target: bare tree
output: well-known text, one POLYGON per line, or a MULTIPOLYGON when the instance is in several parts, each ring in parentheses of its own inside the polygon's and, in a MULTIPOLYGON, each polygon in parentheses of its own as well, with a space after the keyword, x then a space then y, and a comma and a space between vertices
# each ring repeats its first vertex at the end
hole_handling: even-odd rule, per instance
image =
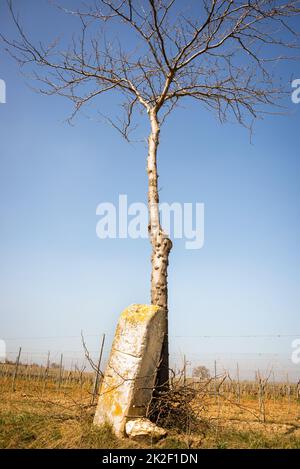
POLYGON ((35 78, 43 84, 40 91, 49 95, 58 94, 71 99, 74 104, 74 111, 71 118, 86 104, 103 93, 116 92, 124 109, 124 116, 116 123, 109 116, 109 120, 127 140, 138 111, 144 111, 150 123, 147 165, 148 181, 149 235, 152 246, 151 302, 165 310, 165 338, 158 380, 158 385, 168 381, 168 299, 167 270, 172 243, 161 225, 159 207, 157 156, 161 126, 182 98, 192 98, 208 109, 214 110, 222 122, 232 117, 242 124, 250 126, 253 119, 267 111, 267 106, 276 104, 285 91, 274 71, 277 62, 298 57, 299 43, 299 28, 296 24, 299 20, 300 0, 205 0, 201 1, 159 0, 95 0, 74 11, 64 10, 62 0, 59 7, 65 12, 78 17, 80 30, 77 38, 73 37, 66 49, 56 39, 48 46, 33 43, 25 32, 14 10, 12 0, 6 0, 18 33, 16 39, 2 38, 20 65, 33 66, 35 78), (126 40, 121 39, 126 28, 126 40))
POLYGON ((210 372, 208 368, 202 365, 199 365, 194 368, 193 367, 192 376, 195 378, 199 378, 200 381, 206 380, 210 379, 210 372))

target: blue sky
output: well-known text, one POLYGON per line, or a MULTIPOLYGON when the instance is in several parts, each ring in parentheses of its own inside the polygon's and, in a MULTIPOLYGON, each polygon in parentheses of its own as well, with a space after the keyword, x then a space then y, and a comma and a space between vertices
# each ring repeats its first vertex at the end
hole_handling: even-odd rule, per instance
MULTIPOLYGON (((98 336, 105 331, 108 335, 107 350, 120 312, 131 303, 149 302, 150 248, 147 240, 101 240, 96 237, 96 207, 101 201, 117 202, 119 194, 128 194, 128 202, 146 202, 146 146, 142 143, 127 144, 109 125, 97 121, 94 111, 79 116, 72 127, 65 122, 71 111, 70 103, 62 98, 41 96, 30 89, 31 81, 20 74, 15 62, 0 49, 0 76, 7 84, 7 104, 0 104, 0 301, 1 337, 8 338, 8 348, 13 353, 20 344, 29 352, 66 351, 80 350, 80 341, 65 336, 78 336, 83 329, 91 349, 97 349, 98 336), (43 340, 32 337, 52 337, 43 340)), ((171 355, 185 353, 195 361, 203 361, 206 355, 222 357, 228 354, 272 353, 288 357, 291 351, 291 339, 241 339, 189 337, 207 335, 231 335, 300 334, 299 305, 299 233, 300 171, 299 146, 300 104, 295 106, 287 97, 288 115, 267 117, 255 125, 252 145, 245 129, 233 124, 220 125, 213 115, 191 101, 187 101, 169 119, 162 131, 159 157, 160 191, 161 202, 205 202, 205 246, 199 251, 185 250, 183 241, 175 241, 170 260, 169 286, 171 355)), ((24 2, 16 2, 32 38, 49 40, 56 35, 70 32, 75 24, 43 1, 28 0, 24 9, 24 2)), ((0 7, 0 29, 6 33, 14 34, 2 1, 0 7)), ((300 77, 299 63, 276 69, 287 81, 289 74, 300 77)), ((94 103, 97 109, 116 105, 111 95, 94 103)), ((142 121, 140 134, 147 136, 147 122, 142 121)), ((286 365, 296 374, 300 370, 286 360, 286 365)))

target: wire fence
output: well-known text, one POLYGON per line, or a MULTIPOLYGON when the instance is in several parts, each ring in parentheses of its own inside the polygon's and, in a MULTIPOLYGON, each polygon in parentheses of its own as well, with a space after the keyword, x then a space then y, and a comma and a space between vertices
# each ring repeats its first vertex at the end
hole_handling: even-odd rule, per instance
MULTIPOLYGON (((224 419, 253 420, 264 424, 276 421, 283 423, 298 422, 300 415, 300 366, 292 363, 290 345, 293 339, 300 336, 278 334, 276 335, 260 335, 218 336, 207 335, 183 336, 170 336, 170 389, 177 390, 176 386, 187 391, 189 396, 192 389, 199 396, 198 390, 205 389, 205 402, 200 403, 203 408, 207 405, 209 418, 220 420, 224 419)), ((12 337, 6 339, 7 350, 6 359, 0 362, 0 387, 2 392, 7 392, 11 399, 17 398, 18 402, 23 399, 39 399, 64 405, 67 398, 73 403, 84 398, 84 405, 95 406, 100 392, 103 375, 110 352, 113 336, 108 334, 83 334, 79 336, 12 337)), ((180 400, 179 405, 184 405, 180 400)))
MULTIPOLYGON (((218 374, 227 372, 235 377, 238 362, 239 368, 239 375, 241 380, 255 380, 258 369, 262 374, 274 373, 276 382, 283 382, 288 381, 296 383, 300 377, 300 365, 292 362, 292 345, 294 338, 299 338, 300 334, 255 334, 233 335, 170 335, 170 367, 174 370, 182 368, 185 356, 186 362, 187 374, 191 376, 194 368, 200 365, 205 365, 213 376, 216 363, 218 374)), ((6 357, 8 361, 15 362, 20 348, 22 348, 21 361, 24 365, 46 366, 50 354, 50 363, 58 365, 63 354, 64 369, 71 371, 77 368, 85 367, 86 371, 92 371, 89 363, 86 358, 81 336, 77 335, 55 336, 45 336, 38 337, 9 337, 4 339, 7 347, 6 357)), ((84 339, 91 358, 96 363, 99 357, 102 334, 84 334, 84 339)), ((105 333, 106 341, 100 354, 103 368, 109 356, 113 335, 105 333)))
MULTIPOLYGON (((273 367, 264 372, 260 368, 256 369, 253 380, 240 379, 240 363, 236 362, 235 374, 218 366, 218 362, 214 359, 213 372, 203 365, 189 370, 190 362, 185 354, 181 366, 177 361, 177 366, 172 371, 173 380, 179 379, 183 381, 184 386, 191 387, 202 386, 204 382, 209 396, 217 407, 221 407, 221 398, 234 405, 241 406, 250 400, 256 404, 258 418, 262 422, 266 422, 266 403, 273 402, 274 405, 287 406, 287 415, 293 413, 295 418, 299 418, 300 392, 300 381, 292 383, 287 372, 284 380, 279 380, 273 367), (197 370, 202 372, 197 375, 197 370)), ((90 352, 86 349, 84 359, 80 362, 75 360, 70 368, 65 366, 64 353, 60 353, 59 360, 51 361, 51 352, 47 353, 45 363, 40 363, 36 360, 28 362, 25 357, 37 358, 45 355, 31 355, 20 347, 17 353, 12 352, 8 353, 14 356, 14 360, 7 358, 0 366, 0 379, 3 387, 10 388, 12 392, 21 391, 24 396, 36 389, 43 394, 48 392, 55 393, 70 393, 78 388, 88 393, 91 398, 91 405, 95 404, 98 396, 105 365, 103 353, 104 351, 105 335, 103 335, 98 355, 98 360, 91 359, 90 352)))
MULTIPOLYGON (((205 365, 213 376, 216 367, 218 373, 226 373, 235 376, 238 367, 240 380, 255 380, 257 371, 267 375, 271 370, 276 382, 283 382, 287 381, 298 382, 300 375, 300 364, 294 364, 291 359, 292 350, 291 345, 293 339, 299 338, 300 334, 208 335, 170 335, 170 367, 174 370, 182 368, 184 361, 187 374, 191 376, 195 367, 201 365, 205 365), (272 350, 266 352, 266 344, 269 340, 273 345, 272 350), (216 351, 220 346, 220 339, 222 339, 223 349, 216 351)), ((87 334, 80 336, 73 335, 65 336, 17 337, 9 337, 4 339, 7 347, 6 356, 6 361, 16 363, 21 346, 20 362, 25 366, 38 368, 50 366, 57 369, 62 359, 64 369, 70 371, 84 368, 87 372, 92 370, 86 356, 87 351, 92 361, 97 362, 101 351, 101 366, 104 367, 109 355, 113 336, 105 333, 105 340, 102 344, 103 334, 87 334), (86 351, 83 346, 86 342, 86 351)))

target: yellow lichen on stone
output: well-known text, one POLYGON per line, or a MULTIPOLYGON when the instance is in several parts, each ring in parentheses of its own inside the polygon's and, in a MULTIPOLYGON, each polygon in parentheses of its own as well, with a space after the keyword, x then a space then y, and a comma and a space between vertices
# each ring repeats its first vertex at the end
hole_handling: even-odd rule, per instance
POLYGON ((118 416, 122 415, 122 408, 118 402, 116 401, 115 400, 112 410, 112 412, 114 416, 118 416))
POLYGON ((109 411, 110 410, 114 416, 118 416, 122 414, 122 408, 119 403, 120 399, 120 393, 116 386, 117 385, 114 385, 112 378, 111 380, 110 378, 109 383, 103 384, 100 391, 100 395, 102 395, 102 399, 104 407, 109 411))
POLYGON ((154 305, 138 304, 133 304, 124 310, 121 315, 121 318, 132 323, 135 323, 147 320, 149 319, 156 314, 159 309, 159 306, 154 305))

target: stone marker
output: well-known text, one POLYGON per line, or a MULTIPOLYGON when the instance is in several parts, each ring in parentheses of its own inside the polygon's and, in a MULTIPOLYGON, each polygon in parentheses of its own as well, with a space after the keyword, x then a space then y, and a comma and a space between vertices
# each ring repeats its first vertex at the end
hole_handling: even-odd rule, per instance
POLYGON ((146 416, 147 407, 151 399, 162 349, 163 337, 164 314, 158 306, 134 304, 124 310, 120 317, 112 347, 110 356, 101 386, 99 399, 94 419, 94 424, 99 426, 109 422, 117 436, 121 437, 125 436, 125 425, 128 420, 146 416))
POLYGON ((125 430, 127 435, 131 438, 141 441, 146 440, 150 440, 154 443, 167 435, 167 431, 163 428, 159 427, 146 418, 138 418, 134 420, 129 420, 126 424, 125 430))

